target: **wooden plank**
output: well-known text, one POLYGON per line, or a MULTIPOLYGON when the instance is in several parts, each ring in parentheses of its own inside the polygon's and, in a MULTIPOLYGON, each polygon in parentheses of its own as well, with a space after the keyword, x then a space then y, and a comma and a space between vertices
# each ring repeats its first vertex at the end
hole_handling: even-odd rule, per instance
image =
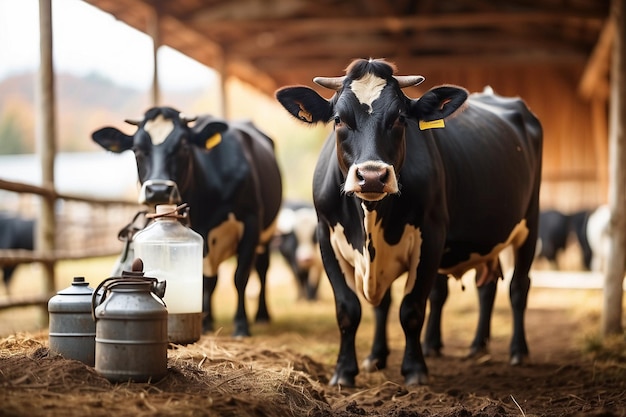
POLYGON ((578 90, 580 95, 586 99, 591 99, 594 95, 602 99, 606 99, 608 95, 608 90, 602 87, 608 77, 610 56, 611 56, 611 47, 615 34, 615 25, 613 19, 608 19, 601 32, 597 43, 594 48, 583 73, 580 80, 578 90))
POLYGON ((27 297, 12 297, 4 298, 0 299, 0 310, 5 310, 5 309, 21 307, 37 306, 46 307, 49 300, 53 296, 53 292, 52 295, 43 295, 27 297))

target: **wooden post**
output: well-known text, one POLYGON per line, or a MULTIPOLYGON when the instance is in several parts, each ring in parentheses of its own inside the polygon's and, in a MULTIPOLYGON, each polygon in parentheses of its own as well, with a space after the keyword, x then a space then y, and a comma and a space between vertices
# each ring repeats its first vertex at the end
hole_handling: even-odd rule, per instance
POLYGON ((149 19, 147 32, 150 36, 153 42, 153 64, 152 95, 152 105, 157 106, 160 104, 161 97, 158 73, 158 52, 160 45, 160 12, 156 7, 149 19))
POLYGON ((610 18, 614 20, 616 33, 614 38, 612 58, 609 127, 609 162, 610 178, 608 198, 611 214, 609 260, 604 282, 604 296, 602 320, 602 332, 603 336, 622 333, 622 322, 621 324, 623 292, 622 288, 626 266, 626 40, 626 27, 624 15, 624 0, 612 0, 610 18))
MULTIPOLYGON (((42 197, 37 224, 36 249, 44 253, 52 253, 55 248, 55 221, 54 206, 55 200, 53 196, 54 186, 54 161, 56 149, 55 96, 54 83, 52 25, 51 0, 39 0, 40 32, 40 66, 37 93, 37 127, 36 131, 37 141, 37 151, 40 157, 41 169, 41 186, 53 192, 48 196, 42 197)), ((45 280, 44 285, 45 294, 53 294, 55 289, 54 261, 42 262, 45 280)))
POLYGON ((221 116, 226 119, 230 118, 229 117, 228 101, 227 92, 228 65, 227 53, 225 49, 222 49, 217 62, 216 69, 219 73, 220 79, 220 106, 221 116))

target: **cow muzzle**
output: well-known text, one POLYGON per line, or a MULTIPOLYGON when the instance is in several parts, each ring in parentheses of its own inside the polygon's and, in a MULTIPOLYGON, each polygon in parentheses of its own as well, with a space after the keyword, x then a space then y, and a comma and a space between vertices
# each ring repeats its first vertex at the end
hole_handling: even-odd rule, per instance
POLYGON ((169 180, 147 180, 142 185, 139 196, 139 203, 142 204, 152 205, 163 204, 176 204, 182 201, 176 182, 169 180))
POLYGON ((365 162, 367 163, 356 164, 351 166, 348 172, 344 186, 344 193, 351 195, 355 195, 363 200, 372 201, 377 201, 382 199, 389 194, 396 194, 399 190, 397 180, 393 166, 382 162, 365 162))

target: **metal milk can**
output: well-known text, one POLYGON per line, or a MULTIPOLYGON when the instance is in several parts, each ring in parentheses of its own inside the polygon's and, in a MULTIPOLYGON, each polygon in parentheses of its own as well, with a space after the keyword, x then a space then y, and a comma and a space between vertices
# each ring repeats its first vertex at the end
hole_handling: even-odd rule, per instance
POLYGON ((91 301, 94 290, 90 288, 84 277, 74 277, 71 286, 60 291, 48 301, 49 323, 49 348, 51 352, 57 353, 67 359, 78 360, 90 366, 94 366, 95 360, 95 343, 96 327, 92 316, 91 301))
POLYGON ((92 298, 92 307, 96 325, 95 348, 95 370, 113 383, 131 380, 137 382, 157 381, 167 374, 167 352, 168 344, 167 323, 168 313, 162 298, 164 294, 164 286, 156 278, 146 277, 140 272, 124 272, 121 277, 112 277, 104 280, 96 291, 101 288, 103 293, 99 298, 95 292, 92 298))

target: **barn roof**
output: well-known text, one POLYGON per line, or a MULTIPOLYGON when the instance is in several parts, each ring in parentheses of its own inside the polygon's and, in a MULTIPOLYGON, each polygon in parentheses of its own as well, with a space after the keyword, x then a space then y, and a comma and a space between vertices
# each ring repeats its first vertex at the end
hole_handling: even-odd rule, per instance
POLYGON ((461 0, 451 1, 429 0, 415 1, 342 0, 85 0, 145 33, 155 15, 159 17, 160 43, 171 47, 208 66, 252 84, 268 95, 285 84, 309 84, 312 77, 320 75, 339 75, 352 58, 382 57, 396 63, 401 73, 430 71, 446 67, 517 65, 585 65, 598 42, 609 13, 609 0, 461 0))

